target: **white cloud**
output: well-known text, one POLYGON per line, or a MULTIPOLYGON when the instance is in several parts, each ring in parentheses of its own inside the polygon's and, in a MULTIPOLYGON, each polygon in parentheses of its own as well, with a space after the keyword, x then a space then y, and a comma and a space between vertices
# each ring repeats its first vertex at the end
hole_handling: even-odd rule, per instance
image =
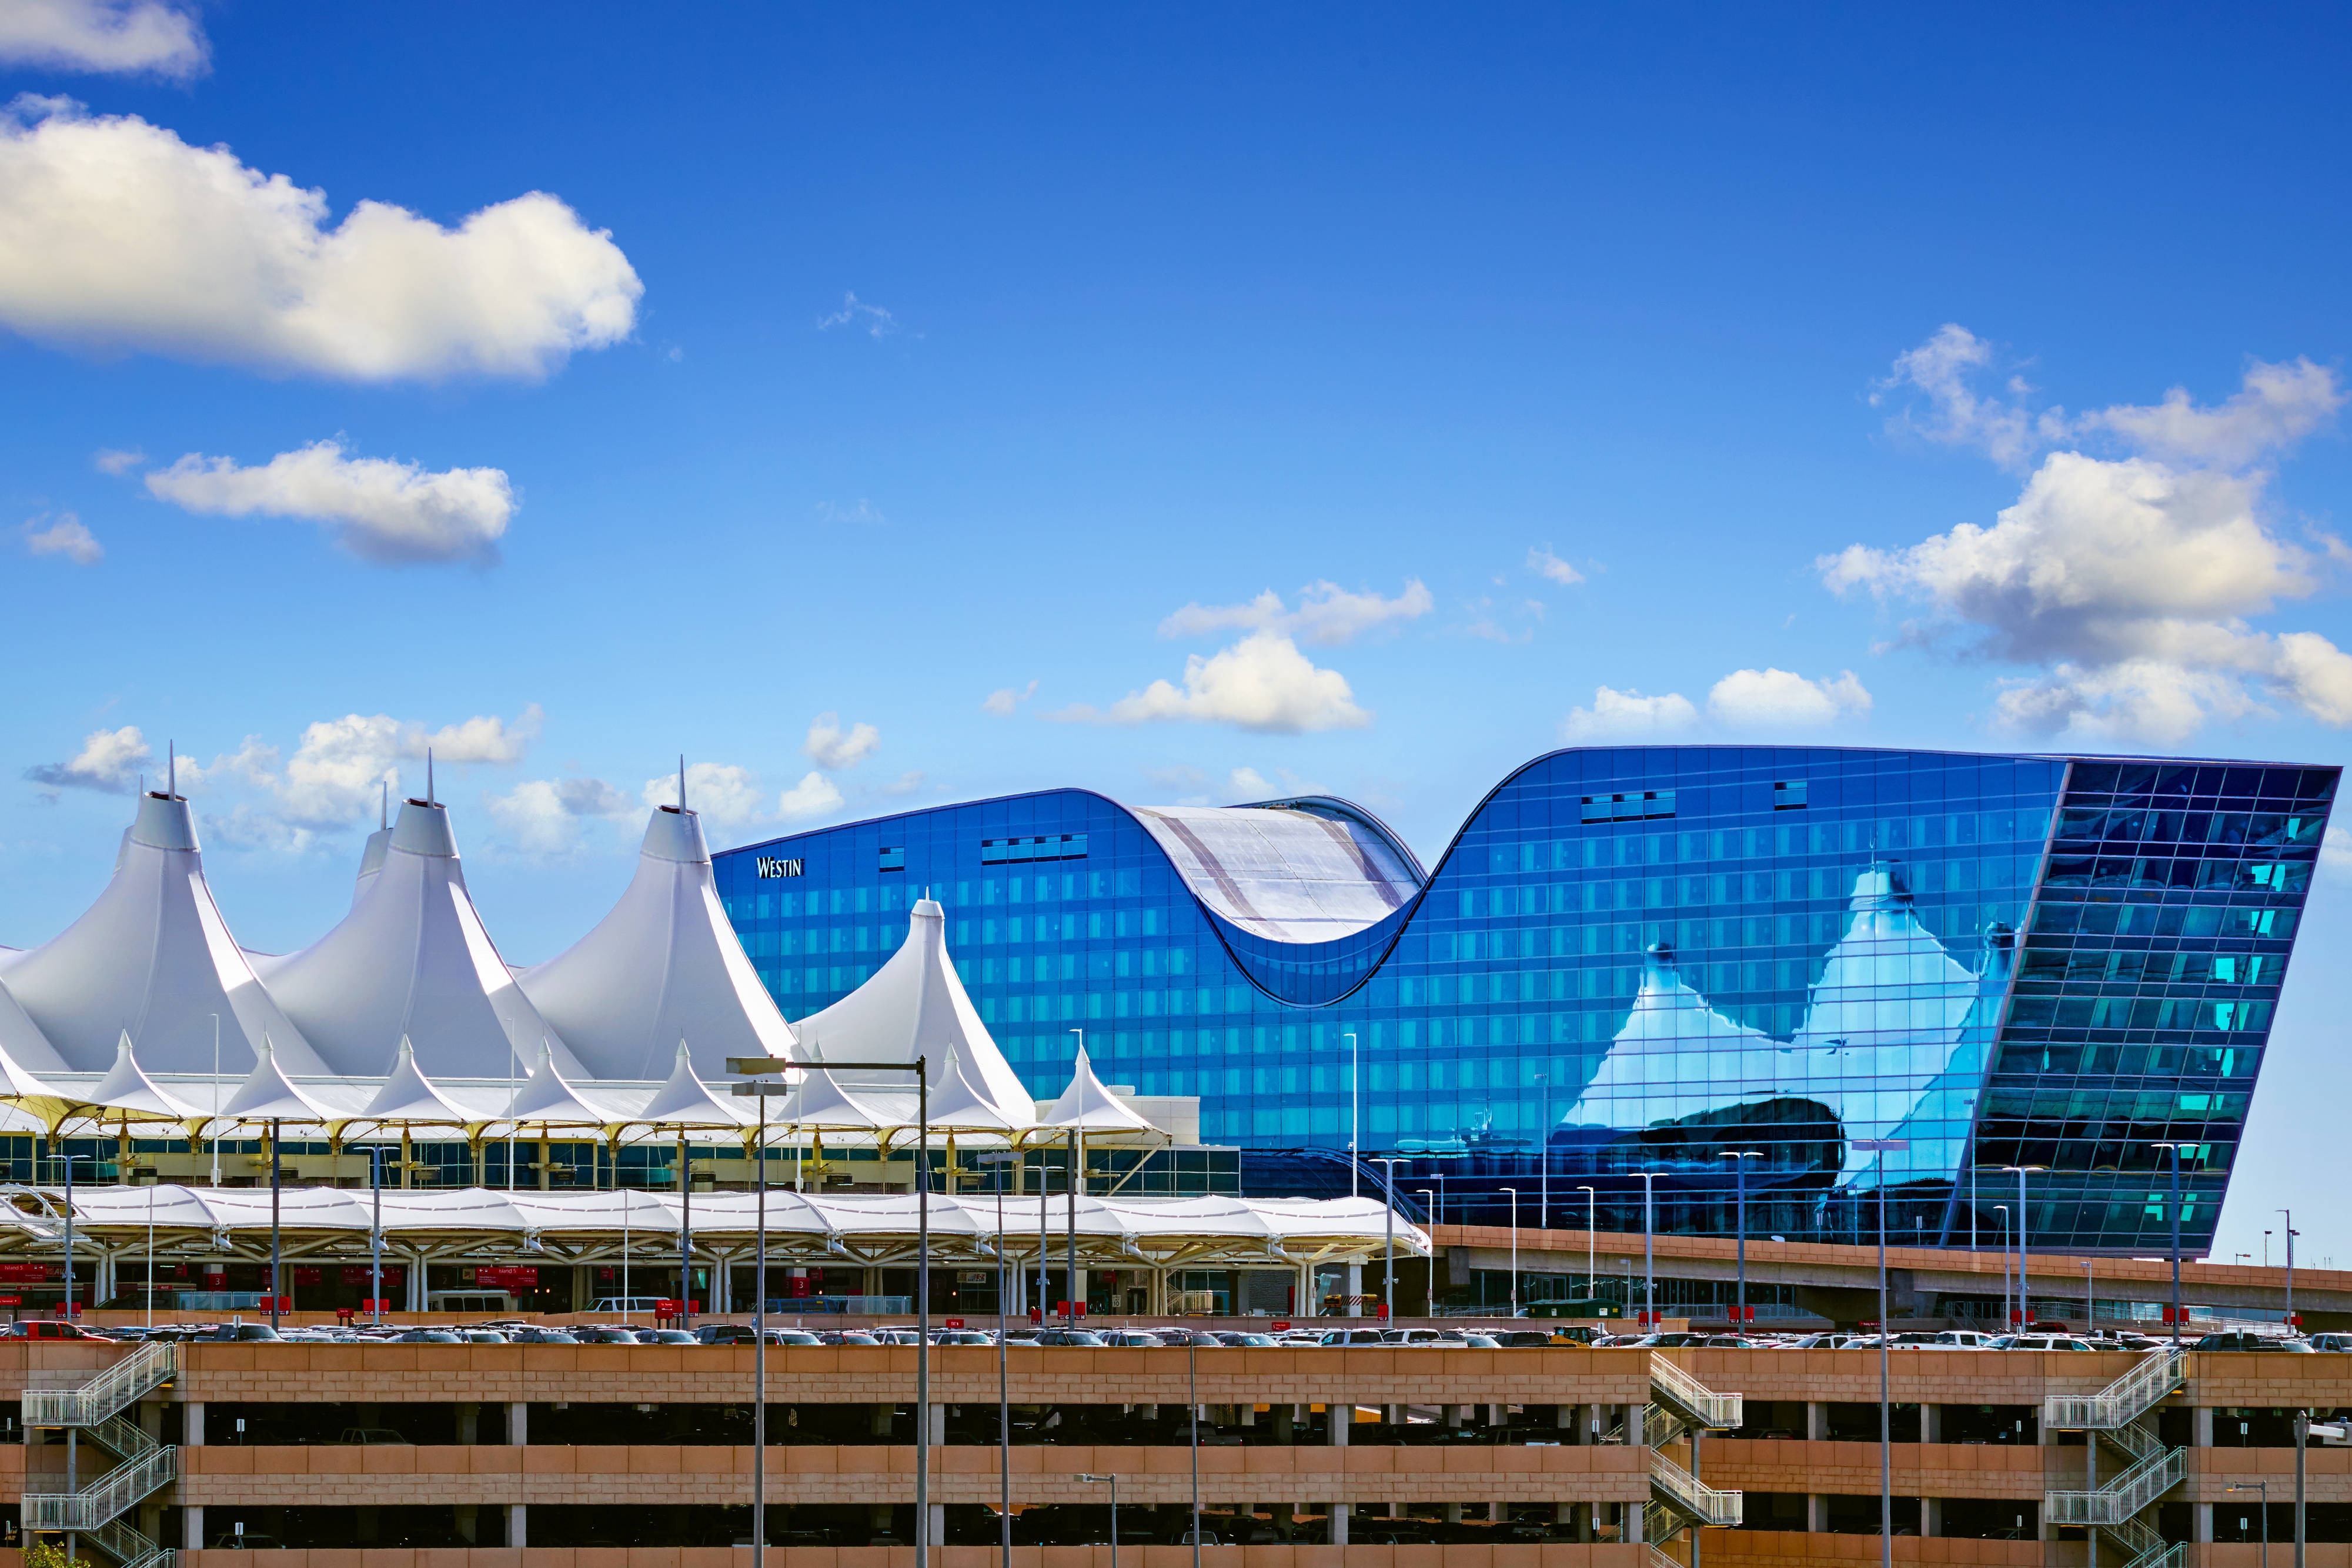
POLYGON ((796 785, 782 792, 778 803, 778 815, 787 821, 802 821, 824 815, 842 808, 845 798, 834 782, 820 772, 812 770, 796 785))
POLYGON ((1254 768, 1242 767, 1232 769, 1227 781, 1228 791, 1237 799, 1260 800, 1271 797, 1277 792, 1254 768))
POLYGON ((992 693, 982 703, 983 711, 997 716, 1010 716, 1016 711, 1019 705, 1034 697, 1040 683, 1033 679, 1025 688, 1020 689, 1010 687, 1001 688, 992 693))
POLYGON ((861 497, 853 504, 845 506, 830 501, 818 502, 814 509, 819 518, 828 523, 847 526, 880 526, 887 524, 888 518, 866 498, 861 497))
POLYGON ((575 776, 555 780, 524 780, 506 794, 485 796, 485 804, 492 817, 521 850, 532 853, 559 855, 578 845, 581 821, 608 819, 634 814, 637 802, 600 779, 575 776))
POLYGON ((864 328, 871 337, 879 340, 897 331, 900 326, 890 310, 859 301, 854 292, 848 292, 840 309, 819 318, 816 329, 823 331, 840 327, 864 328))
POLYGON ((879 747, 879 732, 874 725, 859 722, 845 732, 840 726, 837 713, 826 712, 812 722, 802 749, 821 769, 838 771, 853 768, 871 756, 879 747))
POLYGON ((203 73, 208 67, 206 42, 191 8, 162 0, 11 0, 0 8, 0 62, 75 72, 153 75, 182 81, 203 73))
POLYGON ((181 758, 177 763, 177 779, 182 793, 194 795, 216 787, 242 785, 264 789, 271 786, 281 763, 281 753, 257 735, 247 735, 236 753, 218 755, 208 767, 191 758, 181 758))
POLYGON ((1596 688, 1591 706, 1573 708, 1561 726, 1562 739, 1572 742, 1608 738, 1635 738, 1665 735, 1691 727, 1698 719, 1697 711, 1688 700, 1677 693, 1651 696, 1632 689, 1621 691, 1602 685, 1596 688))
POLYGON ((608 346, 629 336, 642 285, 619 248, 551 193, 533 192, 476 211, 452 230, 395 205, 362 200, 332 229, 325 193, 241 164, 226 147, 196 148, 135 116, 91 116, 71 100, 23 97, 0 114, 0 323, 33 340, 102 351, 129 350, 362 382, 476 375, 539 379, 574 351, 608 346))
POLYGON ((321 523, 345 549, 367 560, 385 564, 465 561, 493 563, 516 504, 508 475, 496 468, 462 468, 433 473, 415 464, 344 456, 338 442, 323 441, 276 457, 264 466, 240 467, 231 458, 190 455, 145 477, 148 489, 158 497, 194 512, 238 517, 259 513, 321 523))
POLYGON ((1777 668, 1738 670, 1718 681, 1710 691, 1706 704, 1708 715, 1721 724, 1751 727, 1810 727, 1824 726, 1843 717, 1867 715, 1874 699, 1851 670, 1833 678, 1811 679, 1777 668))
POLYGON ((1051 716, 1065 720, 1131 724, 1165 720, 1231 724, 1248 730, 1276 733, 1297 733, 1370 726, 1371 715, 1356 705, 1347 680, 1338 672, 1315 666, 1287 636, 1270 631, 1259 631, 1210 657, 1188 656, 1182 689, 1163 679, 1118 701, 1104 711, 1081 704, 1051 716))
MULTIPOLYGON (((710 825, 733 826, 762 820, 762 792, 755 776, 741 766, 699 762, 688 765, 686 770, 687 804, 710 825)), ((678 781, 674 772, 646 781, 641 796, 648 807, 677 804, 678 781)))
POLYGON ((509 765, 520 760, 542 730, 543 712, 530 704, 511 725, 493 716, 478 716, 435 730, 385 715, 352 715, 307 726, 295 753, 278 775, 247 773, 271 791, 278 816, 295 826, 315 828, 341 827, 373 814, 379 803, 381 785, 401 792, 401 763, 422 764, 430 751, 434 763, 509 765))
POLYGON ((112 476, 119 476, 146 461, 146 455, 142 450, 102 448, 93 455, 93 466, 101 472, 112 476))
POLYGON ((60 513, 52 523, 44 517, 26 522, 19 530, 28 551, 35 556, 60 556, 78 566, 94 565, 103 558, 104 549, 89 528, 72 512, 60 513))
POLYGON ((1409 580, 1402 592, 1391 600, 1375 591, 1351 592, 1327 580, 1309 584, 1300 591, 1298 608, 1292 612, 1271 589, 1243 604, 1221 606, 1189 604, 1163 620, 1159 631, 1165 637, 1196 636, 1228 630, 1272 631, 1294 635, 1313 645, 1342 645, 1369 632, 1389 628, 1428 613, 1435 606, 1432 592, 1418 580, 1409 580))
MULTIPOLYGON (((1923 344, 1897 357, 1890 375, 1874 386, 1871 402, 1881 404, 1893 393, 1908 391, 1925 394, 1929 407, 1924 415, 1907 407, 1889 423, 1893 427, 1943 444, 1978 446, 2003 466, 2019 465, 2037 445, 2063 433, 2066 422, 2062 409, 2033 415, 2020 404, 1978 394, 1970 385, 1970 376, 1992 363, 1993 347, 1957 324, 1947 324, 1923 344)), ((2019 396, 2031 390, 2012 376, 2009 390, 2019 396)))
POLYGON ((26 779, 43 787, 44 793, 54 800, 58 789, 71 788, 119 794, 131 792, 139 771, 154 760, 139 727, 130 725, 114 730, 98 729, 86 737, 80 752, 64 762, 39 765, 26 770, 26 779))
MULTIPOLYGON (((2031 667, 2035 673, 2005 681, 1993 714, 2001 726, 2105 741, 2180 742, 2208 721, 2261 712, 2266 699, 2285 702, 2330 725, 2352 724, 2352 660, 2316 632, 2263 632, 2247 622, 2318 590, 2326 559, 2345 548, 2328 538, 2309 549, 2281 537, 2266 495, 2272 473, 2262 463, 2323 423, 2345 401, 2333 372, 2301 361, 2252 366, 2239 392, 2217 407, 2200 408, 2177 388, 2158 406, 2113 406, 2068 422, 2054 413, 2001 426, 2011 434, 1987 450, 2015 457, 2038 441, 2076 434, 2119 440, 2137 450, 2115 458, 2063 449, 2042 455, 2017 499, 1987 528, 1967 522, 1902 549, 1854 546, 1815 562, 1828 588, 1924 602, 1928 616, 1905 628, 1905 641, 1924 644, 1956 636, 1969 654, 2031 667)), ((1982 360, 1951 356, 1948 402, 1969 410, 1964 371, 1982 360)))
POLYGON ((1549 545, 1529 549, 1527 564, 1528 568, 1550 581, 1565 586, 1575 585, 1585 580, 1583 575, 1570 563, 1556 555, 1549 545))
POLYGON ((897 779, 879 787, 880 792, 886 795, 898 796, 910 794, 920 789, 927 779, 923 769, 911 769, 903 773, 897 779))

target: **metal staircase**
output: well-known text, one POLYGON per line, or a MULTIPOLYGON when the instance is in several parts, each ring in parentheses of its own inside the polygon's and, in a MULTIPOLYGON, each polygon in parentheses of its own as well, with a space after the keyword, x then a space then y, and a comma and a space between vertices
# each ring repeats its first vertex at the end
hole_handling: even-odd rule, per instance
POLYGON ((67 1388, 27 1388, 21 1398, 25 1427, 72 1427, 117 1457, 118 1464, 72 1493, 26 1491, 22 1499, 22 1525, 28 1531, 73 1531, 115 1559, 121 1568, 173 1568, 177 1556, 123 1521, 122 1516, 178 1478, 178 1448, 160 1444, 121 1412, 173 1378, 180 1368, 176 1343, 146 1343, 81 1385, 67 1388))
POLYGON ((2124 1375, 2095 1394, 2045 1396, 2042 1418, 2046 1429, 2083 1431, 2092 1445, 2103 1437, 2128 1461, 2123 1471, 2095 1490, 2051 1490, 2044 1495, 2045 1521, 2051 1524, 2099 1530, 2122 1552, 2125 1568, 2176 1568, 2186 1560, 2186 1546, 2165 1542, 2149 1516, 2162 1495, 2187 1479, 2187 1450, 2165 1445, 2147 1423, 2158 1404, 2185 1385, 2187 1354, 2168 1348, 2150 1353, 2124 1375))
MULTIPOLYGON (((1650 1498, 1643 1509, 1643 1541, 1654 1545, 1687 1528, 1738 1526, 1745 1514, 1742 1492, 1710 1489, 1660 1450, 1696 1431, 1736 1429, 1743 1422, 1743 1396, 1714 1392, 1672 1362, 1654 1353, 1649 1359, 1651 1401, 1641 1409, 1640 1445, 1649 1449, 1650 1498)), ((1621 1441, 1631 1436, 1622 1424, 1617 1434, 1621 1441)))

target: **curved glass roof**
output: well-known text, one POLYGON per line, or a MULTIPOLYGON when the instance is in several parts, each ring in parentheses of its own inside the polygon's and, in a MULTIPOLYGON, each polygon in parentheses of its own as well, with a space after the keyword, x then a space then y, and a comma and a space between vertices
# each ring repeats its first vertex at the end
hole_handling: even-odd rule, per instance
POLYGON ((1213 913, 1249 935, 1285 943, 1321 943, 1353 935, 1391 915, 1419 892, 1423 875, 1412 852, 1364 813, 1334 802, 1310 800, 1255 807, 1129 807, 1194 893, 1213 913))

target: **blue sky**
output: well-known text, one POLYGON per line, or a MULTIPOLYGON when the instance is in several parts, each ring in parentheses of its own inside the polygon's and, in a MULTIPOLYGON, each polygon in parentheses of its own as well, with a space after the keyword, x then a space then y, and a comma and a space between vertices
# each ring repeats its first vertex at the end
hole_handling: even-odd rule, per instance
MULTIPOLYGON (((275 951, 310 940, 341 911, 379 777, 415 790, 430 737, 485 915, 513 960, 542 959, 583 932, 625 880, 647 789, 685 752, 720 839, 1054 783, 1147 802, 1326 789, 1370 803, 1432 854, 1488 786, 1541 749, 1588 736, 2162 750, 2341 762, 2352 697, 2345 597, 2344 29, 2327 15, 2029 10, 1778 16, 1734 9, 607 7, 166 5, 159 0, 0 0, 0 644, 20 674, 0 716, 0 944, 38 942, 78 912, 107 874, 132 778, 173 742, 193 758, 214 883, 242 940, 275 951)), ((2312 1106, 2346 1080, 2324 1043, 2347 913, 2326 869, 2228 1227, 2342 1168, 2312 1106)))

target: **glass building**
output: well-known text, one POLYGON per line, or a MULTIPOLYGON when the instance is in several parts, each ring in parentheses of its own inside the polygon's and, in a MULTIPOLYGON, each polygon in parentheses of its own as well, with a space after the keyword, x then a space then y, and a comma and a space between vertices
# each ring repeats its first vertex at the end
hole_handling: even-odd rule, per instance
POLYGON ((1346 1169, 1345 1150, 1402 1157, 1396 1186, 1453 1219, 1521 1220, 1642 1229, 1731 1234, 1743 1166, 1750 1233, 1798 1239, 1874 1237, 1882 1190, 1895 1239, 1992 1247, 2019 1218, 2032 1248, 2145 1254, 2169 1244, 2168 1143, 2180 1145, 2186 1246, 2210 1246, 2339 770, 2247 763, 1780 747, 1646 747, 1559 750, 1525 765, 1480 802, 1432 871, 1369 812, 1321 796, 1230 808, 1129 808, 1087 790, 1053 790, 933 809, 803 833, 718 855, 719 892, 756 968, 791 1019, 855 989, 906 936, 909 901, 927 893, 945 906, 957 968, 1008 1060, 1041 1099, 1065 1085, 1080 1034, 1105 1081, 1201 1100, 1202 1139, 1346 1169))

